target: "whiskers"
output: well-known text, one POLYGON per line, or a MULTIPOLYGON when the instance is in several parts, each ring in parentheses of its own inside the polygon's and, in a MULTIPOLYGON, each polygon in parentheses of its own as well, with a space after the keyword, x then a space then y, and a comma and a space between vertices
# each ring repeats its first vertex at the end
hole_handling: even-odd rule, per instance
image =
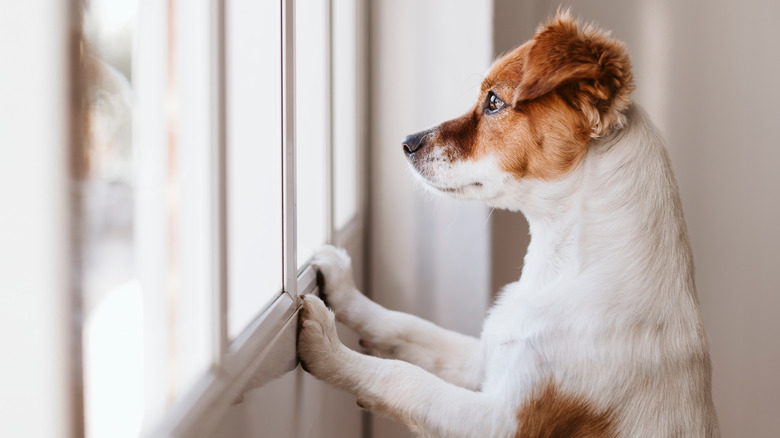
POLYGON ((489 206, 490 210, 482 226, 483 230, 485 229, 495 208, 489 206))
POLYGON ((446 197, 448 196, 430 184, 418 171, 411 166, 407 166, 412 184, 417 191, 423 196, 426 202, 434 202, 441 200, 442 196, 446 197))

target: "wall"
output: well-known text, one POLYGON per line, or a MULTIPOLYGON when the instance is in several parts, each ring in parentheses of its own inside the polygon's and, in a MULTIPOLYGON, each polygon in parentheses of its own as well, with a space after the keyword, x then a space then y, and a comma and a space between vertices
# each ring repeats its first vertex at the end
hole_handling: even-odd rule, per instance
MULTIPOLYGON (((769 436, 780 427, 780 378, 776 372, 780 356, 780 322, 775 313, 780 304, 780 231, 780 141, 775 130, 780 118, 780 48, 780 2, 753 0, 741 2, 717 1, 568 1, 576 15, 613 30, 613 35, 626 43, 632 56, 637 84, 634 100, 642 104, 665 135, 679 183, 696 262, 696 280, 705 323, 710 337, 714 372, 714 396, 724 436, 757 437, 769 436)), ((496 44, 521 43, 530 36, 526 23, 541 21, 558 7, 557 1, 516 2, 496 0, 496 44)), ((494 223, 493 234, 500 234, 501 224, 494 223)), ((492 276, 512 277, 505 270, 492 276)), ((509 229, 523 229, 515 221, 509 229)), ((494 248, 494 260, 503 255, 494 248)))
POLYGON ((0 345, 3 357, 0 367, 0 416, 0 436, 22 436, 34 438, 82 436, 80 383, 77 379, 80 353, 71 315, 76 304, 69 244, 71 238, 69 170, 71 142, 73 135, 69 111, 74 105, 70 88, 73 77, 69 55, 76 46, 72 38, 74 25, 68 2, 34 0, 25 2, 5 2, 0 15, 0 56, 8 61, 0 73, 0 88, 4 109, 0 122, 0 229, 0 345))
MULTIPOLYGON (((479 335, 489 299, 489 211, 483 204, 432 196, 413 183, 401 145, 403 137, 462 114, 472 106, 481 80, 491 61, 491 2, 433 0, 422 2, 410 0, 379 0, 371 3, 370 79, 371 83, 370 244, 369 272, 370 292, 375 300, 390 308, 415 313, 448 328, 475 335, 479 335)), ((405 428, 374 415, 374 438, 410 436, 405 428)))

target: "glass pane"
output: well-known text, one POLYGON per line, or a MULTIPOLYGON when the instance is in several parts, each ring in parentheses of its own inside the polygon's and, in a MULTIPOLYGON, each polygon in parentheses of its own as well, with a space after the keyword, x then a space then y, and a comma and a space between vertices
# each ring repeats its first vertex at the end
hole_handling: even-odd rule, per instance
POLYGON ((238 335, 281 290, 282 282, 282 148, 281 125, 281 7, 279 1, 229 1, 226 6, 227 70, 227 173, 228 195, 228 330, 231 337, 238 335))
POLYGON ((304 0, 296 2, 296 135, 297 179, 296 183, 297 201, 297 265, 302 266, 309 258, 314 250, 325 241, 326 215, 326 183, 325 179, 328 112, 327 93, 327 72, 326 4, 324 0, 304 0))
POLYGON ((178 277, 171 288, 174 292, 169 300, 172 310, 168 323, 174 348, 171 353, 176 369, 173 381, 177 394, 181 394, 193 385, 206 373, 212 362, 213 342, 216 338, 213 321, 215 296, 218 292, 215 286, 216 260, 215 184, 215 171, 214 160, 216 145, 212 120, 214 118, 212 60, 209 52, 200 48, 210 47, 212 37, 210 33, 212 3, 208 0, 189 0, 186 4, 176 1, 173 12, 176 17, 169 30, 174 44, 174 54, 169 57, 169 72, 175 75, 169 83, 169 93, 174 94, 177 104, 169 110, 169 175, 169 184, 179 193, 168 213, 174 225, 169 229, 171 246, 170 258, 173 262, 170 269, 178 277))
POLYGON ((343 0, 333 2, 333 107, 334 205, 334 226, 337 231, 345 226, 357 213, 357 132, 357 109, 359 105, 357 99, 357 48, 356 31, 357 13, 355 0, 343 0))
POLYGON ((79 159, 76 183, 80 189, 81 282, 85 309, 83 336, 86 436, 139 436, 142 418, 153 423, 206 373, 211 364, 213 347, 213 227, 211 112, 211 62, 208 51, 197 49, 210 46, 210 2, 202 0, 189 2, 186 8, 175 8, 176 3, 129 0, 95 0, 84 2, 81 65, 83 84, 81 123, 83 143, 79 159))
POLYGON ((83 82, 81 128, 83 141, 76 177, 81 196, 78 224, 80 231, 82 293, 85 318, 83 329, 85 432, 86 437, 109 436, 139 436, 144 411, 143 350, 143 308, 142 291, 135 267, 136 211, 136 185, 133 171, 135 159, 132 146, 133 79, 131 73, 133 61, 132 52, 137 5, 133 0, 94 0, 88 3, 83 13, 83 32, 81 68, 83 82))

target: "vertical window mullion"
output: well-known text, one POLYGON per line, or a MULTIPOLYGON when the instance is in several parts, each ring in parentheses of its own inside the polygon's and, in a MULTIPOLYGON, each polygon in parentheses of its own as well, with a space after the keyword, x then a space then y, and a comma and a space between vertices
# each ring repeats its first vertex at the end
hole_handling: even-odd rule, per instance
POLYGON ((283 193, 283 264, 283 290, 295 300, 297 293, 296 227, 296 188, 295 93, 295 0, 280 0, 282 4, 282 63, 281 80, 283 85, 282 104, 283 115, 282 119, 283 157, 282 187, 283 193))
POLYGON ((213 10, 211 55, 214 60, 212 69, 213 81, 212 100, 215 104, 212 120, 214 153, 213 184, 214 190, 212 197, 215 225, 213 243, 215 262, 213 314, 213 358, 215 367, 221 366, 229 345, 227 304, 228 288, 227 259, 228 255, 227 216, 227 155, 226 120, 227 116, 226 103, 226 38, 225 29, 226 23, 225 0, 213 0, 212 5, 213 10))
POLYGON ((325 228, 326 226, 325 242, 332 243, 335 236, 334 215, 334 158, 333 151, 334 131, 333 127, 334 115, 333 90, 333 55, 334 51, 333 46, 333 0, 325 0, 326 4, 325 30, 326 34, 325 42, 326 76, 326 93, 325 98, 327 103, 326 118, 326 132, 327 132, 325 145, 326 149, 325 155, 326 159, 325 184, 325 189, 326 209, 325 214, 326 219, 325 228))

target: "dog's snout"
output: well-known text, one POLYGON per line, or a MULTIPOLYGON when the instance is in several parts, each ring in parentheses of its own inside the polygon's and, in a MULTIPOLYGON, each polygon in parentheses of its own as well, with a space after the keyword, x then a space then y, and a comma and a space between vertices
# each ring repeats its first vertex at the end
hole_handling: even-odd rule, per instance
POLYGON ((403 149, 408 158, 412 156, 423 147, 425 142, 425 138, 430 131, 424 131, 414 134, 410 135, 406 137, 402 140, 403 149))

